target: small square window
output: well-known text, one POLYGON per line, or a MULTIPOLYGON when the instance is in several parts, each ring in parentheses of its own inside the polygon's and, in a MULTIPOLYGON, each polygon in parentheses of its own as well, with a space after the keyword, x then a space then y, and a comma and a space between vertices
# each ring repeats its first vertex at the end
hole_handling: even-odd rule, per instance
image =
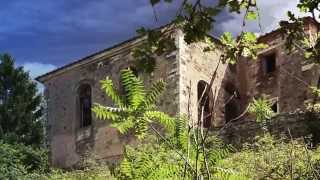
POLYGON ((274 72, 276 69, 276 55, 274 52, 273 54, 267 55, 264 57, 264 69, 266 74, 274 72))

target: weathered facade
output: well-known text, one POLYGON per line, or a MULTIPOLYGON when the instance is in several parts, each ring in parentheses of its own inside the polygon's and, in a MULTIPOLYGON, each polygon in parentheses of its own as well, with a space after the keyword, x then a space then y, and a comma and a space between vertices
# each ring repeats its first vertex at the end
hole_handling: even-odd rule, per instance
MULTIPOLYGON (((274 112, 289 112, 300 108, 304 109, 303 103, 311 97, 307 85, 296 80, 301 79, 312 85, 316 85, 318 81, 319 71, 315 65, 303 64, 303 56, 298 52, 291 55, 285 55, 283 41, 279 32, 275 31, 260 38, 260 40, 270 45, 268 49, 261 51, 258 60, 239 59, 239 63, 235 66, 220 63, 220 57, 222 53, 218 39, 216 51, 210 52, 202 52, 206 45, 205 43, 197 43, 188 45, 184 42, 183 34, 179 29, 171 33, 175 40, 177 49, 161 56, 157 57, 155 71, 150 75, 141 75, 148 87, 152 81, 162 78, 168 83, 166 90, 159 102, 159 109, 173 115, 186 114, 190 116, 193 121, 197 121, 199 113, 197 103, 203 91, 210 82, 211 78, 217 67, 217 74, 210 93, 206 111, 215 104, 212 115, 204 121, 204 126, 212 125, 216 127, 220 127, 238 117, 246 108, 249 102, 253 97, 266 96, 274 101, 274 112), (212 103, 214 95, 217 99, 212 103)), ((96 158, 114 161, 121 157, 124 144, 135 144, 135 139, 131 136, 119 135, 116 129, 110 127, 108 122, 99 120, 86 107, 90 107, 93 102, 112 106, 112 102, 100 89, 100 80, 109 75, 119 89, 120 70, 133 66, 132 49, 142 42, 144 38, 134 38, 113 47, 102 51, 39 77, 37 79, 45 85, 45 95, 48 107, 48 130, 50 146, 50 158, 52 165, 62 167, 69 167, 77 163, 87 150, 94 154, 96 158), (90 112, 90 117, 87 117, 86 112, 90 112)))

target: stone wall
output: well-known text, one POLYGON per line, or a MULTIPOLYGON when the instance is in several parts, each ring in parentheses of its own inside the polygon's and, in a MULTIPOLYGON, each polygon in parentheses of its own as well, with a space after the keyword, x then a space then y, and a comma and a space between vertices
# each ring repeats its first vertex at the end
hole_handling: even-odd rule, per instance
MULTIPOLYGON (((48 130, 50 145, 50 158, 52 166, 65 167, 70 167, 79 161, 81 156, 87 153, 88 148, 95 158, 102 159, 106 159, 112 162, 120 158, 123 152, 123 146, 129 144, 135 144, 135 139, 131 136, 119 135, 116 129, 110 127, 109 122, 98 120, 92 113, 93 121, 91 126, 84 128, 79 128, 79 119, 77 102, 78 98, 77 94, 78 88, 82 83, 90 84, 92 89, 92 103, 99 103, 105 105, 112 106, 112 101, 101 91, 99 81, 109 76, 114 82, 116 87, 119 88, 120 76, 120 70, 128 67, 133 64, 133 59, 131 53, 132 48, 141 42, 141 39, 135 39, 120 46, 95 55, 82 62, 63 69, 47 76, 44 82, 46 88, 45 92, 48 103, 48 130)), ((157 58, 156 70, 150 75, 142 75, 147 87, 155 80, 164 79, 167 84, 167 89, 163 95, 159 102, 159 109, 168 113, 174 116, 178 111, 178 85, 179 81, 178 76, 178 66, 176 56, 176 51, 157 58)))
POLYGON ((186 115, 190 116, 190 120, 195 123, 198 119, 198 91, 197 86, 200 81, 204 81, 210 84, 211 77, 212 77, 217 66, 218 66, 217 73, 215 80, 212 87, 212 92, 210 92, 212 96, 216 95, 216 102, 215 100, 216 107, 213 114, 212 123, 214 126, 218 126, 224 123, 224 112, 223 105, 225 101, 225 93, 223 85, 228 78, 228 72, 227 65, 219 61, 221 53, 221 50, 217 41, 216 51, 210 52, 203 52, 204 48, 208 46, 204 43, 194 43, 189 45, 184 42, 183 35, 180 31, 179 42, 179 49, 178 54, 180 74, 179 97, 180 95, 180 113, 186 115))
MULTIPOLYGON (((208 85, 217 66, 217 73, 210 93, 214 106, 211 124, 215 127, 223 127, 227 121, 237 117, 245 111, 252 98, 264 96, 278 102, 278 113, 295 111, 297 108, 304 109, 304 103, 312 98, 308 85, 317 85, 320 72, 316 65, 304 63, 302 55, 297 52, 289 56, 285 52, 282 37, 277 33, 272 33, 259 40, 269 44, 268 48, 260 52, 257 60, 239 59, 237 65, 228 65, 219 61, 222 52, 220 43, 216 40, 216 50, 209 52, 202 52, 207 44, 199 42, 188 45, 184 42, 182 31, 178 30, 171 35, 175 38, 177 49, 169 54, 165 54, 157 58, 155 71, 149 75, 140 74, 148 88, 154 80, 164 79, 167 83, 167 89, 159 101, 159 110, 166 112, 173 116, 178 115, 189 115, 192 123, 198 121, 198 83, 204 80, 208 85), (264 74, 264 56, 274 52, 276 56, 276 70, 269 74, 264 74)), ((80 157, 86 153, 89 148, 96 158, 114 161, 120 158, 123 152, 123 146, 127 144, 135 144, 136 140, 131 136, 119 135, 116 129, 110 127, 109 123, 98 119, 92 114, 93 124, 86 128, 79 128, 79 117, 77 101, 78 87, 83 83, 90 84, 92 88, 92 102, 112 106, 111 100, 101 91, 99 81, 108 75, 114 82, 116 87, 119 88, 120 70, 134 65, 131 50, 143 41, 143 38, 135 38, 119 45, 88 57, 83 60, 62 68, 41 78, 46 88, 45 92, 48 103, 48 127, 51 154, 50 158, 53 165, 61 167, 70 167, 80 160, 80 157)), ((236 122, 242 127, 228 130, 226 137, 234 137, 235 141, 242 142, 242 137, 254 137, 251 133, 256 130, 257 124, 251 124, 244 120, 249 117, 244 116, 236 122)))
POLYGON ((306 107, 304 103, 311 99, 312 95, 309 86, 317 86, 320 74, 318 65, 307 63, 300 51, 296 51, 291 54, 287 54, 284 45, 284 40, 280 34, 277 34, 271 35, 263 39, 263 43, 269 44, 269 47, 260 52, 257 60, 241 58, 238 64, 239 73, 237 74, 238 84, 240 91, 245 100, 242 106, 244 107, 253 99, 251 98, 265 97, 275 102, 278 102, 278 113, 292 112, 298 109, 302 110, 306 107), (265 73, 265 58, 271 54, 275 54, 276 58, 276 69, 270 73, 265 73))
MULTIPOLYGON (((267 121, 267 131, 276 137, 281 138, 305 138, 315 144, 318 144, 320 141, 320 116, 312 113, 297 112, 295 113, 288 113, 280 114, 273 118, 267 121)), ((255 137, 263 135, 263 131, 260 125, 256 122, 252 120, 248 120, 244 121, 240 121, 232 123, 227 126, 219 131, 220 136, 223 138, 226 143, 232 144, 238 147, 243 145, 243 143, 247 142, 252 143, 255 137)))

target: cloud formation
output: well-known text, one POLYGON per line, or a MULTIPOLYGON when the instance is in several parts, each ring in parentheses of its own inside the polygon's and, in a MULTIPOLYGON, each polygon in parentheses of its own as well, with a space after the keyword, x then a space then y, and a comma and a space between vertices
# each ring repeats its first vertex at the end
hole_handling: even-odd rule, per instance
POLYGON ((25 71, 29 72, 29 73, 31 77, 31 78, 35 78, 41 75, 51 71, 57 68, 56 66, 51 64, 47 64, 36 62, 27 62, 22 65, 25 71))
POLYGON ((153 27, 167 22, 172 10, 172 6, 159 6, 160 17, 159 22, 155 22, 152 9, 148 1, 116 0, 111 1, 101 0, 79 1, 81 0, 57 0, 53 1, 33 0, 27 1, 21 0, 10 1, 2 2, 0 9, 0 50, 10 53, 21 63, 39 59, 43 59, 43 63, 51 63, 59 66, 67 63, 107 47, 118 42, 125 40, 135 35, 135 30, 141 26, 148 26, 153 27))
MULTIPOLYGON (((57 68, 55 65, 42 63, 36 62, 27 62, 22 65, 25 71, 29 72, 29 74, 31 77, 33 79, 41 75, 51 71, 57 68)), ((42 93, 44 89, 44 86, 38 82, 37 81, 37 86, 39 94, 40 93, 42 93)))
MULTIPOLYGON (((279 21, 288 19, 287 18, 286 14, 288 10, 292 11, 296 14, 301 15, 296 7, 298 0, 257 0, 257 3, 259 7, 260 11, 260 17, 261 27, 261 31, 257 22, 248 22, 247 25, 246 30, 255 31, 255 32, 263 34, 271 31, 277 28, 278 26, 279 21)), ((227 31, 231 32, 235 34, 239 33, 240 31, 239 27, 242 25, 242 22, 244 14, 236 14, 234 13, 229 15, 228 19, 220 23, 219 33, 220 32, 227 31)))
MULTIPOLYGON (((156 9, 159 19, 156 23, 153 12, 148 0, 141 0, 137 1, 129 0, 92 0, 88 1, 78 0, 56 0, 52 1, 34 0, 16 0, 2 2, 0 8, 0 53, 6 52, 15 57, 19 64, 24 64, 30 62, 37 62, 40 64, 50 64, 54 66, 61 66, 122 41, 123 41, 135 35, 135 31, 139 26, 156 27, 168 23, 171 18, 175 15, 178 4, 182 0, 174 1, 176 4, 167 4, 163 3, 156 6, 156 9)), ((267 32, 276 26, 277 22, 285 16, 285 12, 289 9, 293 9, 298 0, 257 0, 261 10, 261 16, 263 31, 267 32)), ((214 32, 217 35, 224 31, 238 32, 241 22, 241 17, 224 11, 217 19, 214 32)), ((248 29, 258 31, 257 24, 249 24, 248 29)), ((34 67, 31 71, 37 71, 34 67)), ((217 0, 209 0, 213 2, 217 0)))

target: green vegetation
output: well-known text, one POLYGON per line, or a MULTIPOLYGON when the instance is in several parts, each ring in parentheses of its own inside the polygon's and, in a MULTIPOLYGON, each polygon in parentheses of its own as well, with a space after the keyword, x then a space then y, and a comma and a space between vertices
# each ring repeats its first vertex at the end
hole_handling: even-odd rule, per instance
POLYGON ((104 80, 101 80, 102 88, 109 97, 111 97, 116 107, 109 107, 103 106, 99 104, 95 104, 93 110, 99 119, 107 120, 112 122, 112 126, 118 129, 120 133, 126 133, 131 130, 133 130, 139 139, 143 139, 145 137, 150 125, 154 120, 168 128, 166 130, 171 130, 174 123, 174 120, 166 114, 162 112, 155 110, 155 105, 156 101, 164 89, 165 84, 161 80, 153 84, 153 85, 149 90, 145 90, 142 80, 135 76, 133 72, 129 68, 121 71, 121 82, 124 89, 124 94, 122 97, 116 90, 113 85, 113 82, 108 77, 104 80))
POLYGON ((220 166, 231 169, 231 170, 241 172, 249 179, 320 179, 319 169, 320 171, 320 148, 310 149, 307 145, 300 141, 287 139, 276 139, 268 134, 263 137, 258 137, 255 143, 244 145, 244 148, 233 154, 219 163, 220 166))
MULTIPOLYGON (((172 117, 158 110, 155 105, 165 86, 163 81, 156 82, 149 90, 145 90, 143 82, 128 69, 121 72, 121 80, 124 91, 123 96, 114 88, 113 83, 110 79, 101 80, 102 88, 113 101, 115 106, 110 108, 97 103, 93 110, 98 118, 108 121, 123 134, 132 133, 138 137, 142 142, 135 147, 127 147, 124 159, 119 166, 111 169, 112 174, 105 165, 85 167, 84 169, 67 172, 49 169, 46 151, 36 147, 41 144, 42 136, 41 110, 40 105, 41 98, 36 93, 36 85, 31 82, 28 74, 24 72, 22 68, 15 68, 13 59, 8 55, 0 55, 0 139, 0 179, 68 179, 72 180, 85 179, 150 179, 314 179, 320 179, 320 152, 319 148, 309 146, 302 141, 290 139, 277 139, 266 133, 261 137, 257 137, 253 142, 245 144, 243 148, 238 150, 226 145, 212 132, 202 127, 203 117, 196 121, 184 116, 180 117, 172 117)), ((205 3, 200 0, 194 1, 183 1, 172 24, 181 28, 185 35, 185 41, 189 44, 201 41, 208 42, 207 52, 215 49, 213 40, 206 35, 212 30, 216 16, 226 8, 231 12, 240 14, 244 12, 242 31, 234 38, 231 33, 225 32, 221 37, 224 54, 221 58, 224 63, 236 63, 240 56, 256 59, 258 51, 267 46, 259 43, 254 33, 244 31, 247 21, 259 21, 259 12, 256 0, 220 0, 215 4, 205 3)), ((302 51, 308 61, 319 63, 320 51, 319 26, 314 38, 310 38, 303 30, 303 19, 295 17, 294 13, 288 12, 289 21, 280 22, 283 32, 286 36, 286 47, 289 53, 295 50, 302 51)), ((168 31, 149 30, 142 28, 137 33, 147 36, 148 40, 133 52, 138 66, 144 72, 151 73, 155 65, 155 55, 160 55, 173 48, 172 38, 166 36, 168 31)), ((270 108, 270 103, 264 99, 253 100, 247 111, 253 113, 261 127, 265 129, 266 122, 273 114, 270 108)), ((317 22, 319 9, 319 2, 315 0, 300 0, 298 7, 302 12, 308 12, 313 15, 312 19, 317 22)), ((319 97, 319 83, 313 90, 316 95, 309 111, 318 112, 319 106, 314 107, 319 97)), ((151 4, 154 8, 162 0, 150 0, 151 4)), ((169 4, 174 0, 164 0, 169 4)), ((209 88, 214 80, 213 75, 209 88)))
POLYGON ((9 54, 0 55, 0 139, 10 143, 22 143, 28 145, 41 146, 43 141, 43 122, 41 121, 42 111, 40 104, 41 102, 41 96, 37 94, 37 90, 36 83, 32 81, 28 73, 24 71, 22 67, 15 67, 13 58, 9 54))
POLYGON ((53 170, 49 173, 44 174, 38 173, 29 174, 22 177, 20 178, 23 180, 28 180, 32 179, 39 180, 111 180, 116 179, 112 176, 111 176, 110 172, 107 166, 96 166, 98 167, 93 167, 82 170, 65 171, 59 170, 53 170))
POLYGON ((47 152, 44 150, 21 144, 14 144, 14 145, 3 143, 5 142, 0 142, 0 179, 18 179, 28 174, 33 173, 45 173, 49 171, 49 168, 47 158, 47 152))

